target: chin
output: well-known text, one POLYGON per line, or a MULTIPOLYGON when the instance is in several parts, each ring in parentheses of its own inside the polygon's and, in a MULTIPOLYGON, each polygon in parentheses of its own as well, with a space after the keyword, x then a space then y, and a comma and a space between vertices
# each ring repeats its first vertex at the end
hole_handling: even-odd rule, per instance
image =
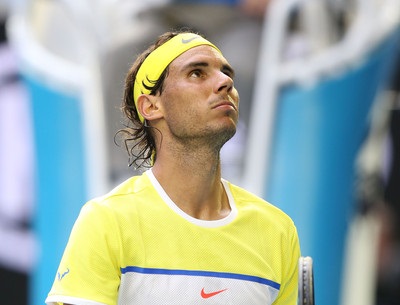
POLYGON ((220 131, 218 135, 216 138, 218 137, 222 143, 222 145, 224 144, 234 136, 236 132, 236 124, 231 124, 228 126, 223 126, 220 131))

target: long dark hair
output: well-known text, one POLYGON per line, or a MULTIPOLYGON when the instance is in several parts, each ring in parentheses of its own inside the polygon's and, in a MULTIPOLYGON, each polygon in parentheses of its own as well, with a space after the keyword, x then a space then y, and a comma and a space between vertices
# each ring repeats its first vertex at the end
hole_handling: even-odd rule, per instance
MULTIPOLYGON (((123 135, 123 142, 129 157, 129 166, 134 165, 137 167, 144 166, 151 164, 151 159, 153 162, 157 158, 153 127, 148 126, 146 119, 143 123, 139 118, 133 95, 136 76, 140 67, 149 54, 169 40, 179 34, 188 32, 193 33, 193 31, 185 29, 183 30, 167 32, 158 37, 155 43, 149 46, 144 52, 139 55, 127 73, 125 80, 125 86, 122 107, 122 111, 128 120, 128 124, 122 129, 118 131, 116 135, 123 135)), ((163 72, 158 80, 147 80, 153 85, 149 87, 144 84, 149 91, 151 95, 162 94, 164 81, 168 73, 168 66, 163 72)))

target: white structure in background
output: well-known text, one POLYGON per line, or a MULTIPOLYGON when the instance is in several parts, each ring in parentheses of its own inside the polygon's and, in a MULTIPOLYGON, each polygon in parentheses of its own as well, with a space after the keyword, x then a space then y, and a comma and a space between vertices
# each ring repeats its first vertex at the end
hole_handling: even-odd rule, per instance
POLYGON ((31 116, 29 103, 26 91, 21 81, 17 79, 18 73, 16 62, 14 55, 7 43, 0 44, 0 245, 0 265, 9 269, 28 274, 34 266, 36 253, 36 241, 33 233, 27 225, 31 224, 34 207, 34 159, 31 116))

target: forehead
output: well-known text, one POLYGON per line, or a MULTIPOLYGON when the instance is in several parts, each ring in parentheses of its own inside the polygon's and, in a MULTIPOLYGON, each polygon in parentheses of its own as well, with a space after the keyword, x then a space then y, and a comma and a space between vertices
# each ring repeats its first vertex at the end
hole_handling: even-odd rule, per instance
POLYGON ((192 62, 202 61, 206 62, 210 64, 215 64, 228 65, 228 63, 224 56, 220 52, 214 48, 210 46, 206 45, 201 45, 190 49, 183 53, 171 62, 170 68, 175 69, 183 68, 192 62))

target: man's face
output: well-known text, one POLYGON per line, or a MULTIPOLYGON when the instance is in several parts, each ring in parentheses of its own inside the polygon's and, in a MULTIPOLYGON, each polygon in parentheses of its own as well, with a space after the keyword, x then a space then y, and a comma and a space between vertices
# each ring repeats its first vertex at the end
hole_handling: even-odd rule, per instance
POLYGON ((238 118, 239 96, 233 84, 234 73, 227 61, 218 51, 209 46, 199 46, 185 52, 173 61, 169 67, 169 72, 164 84, 164 89, 160 97, 165 121, 172 135, 180 139, 204 138, 219 139, 222 145, 234 135, 238 118))

